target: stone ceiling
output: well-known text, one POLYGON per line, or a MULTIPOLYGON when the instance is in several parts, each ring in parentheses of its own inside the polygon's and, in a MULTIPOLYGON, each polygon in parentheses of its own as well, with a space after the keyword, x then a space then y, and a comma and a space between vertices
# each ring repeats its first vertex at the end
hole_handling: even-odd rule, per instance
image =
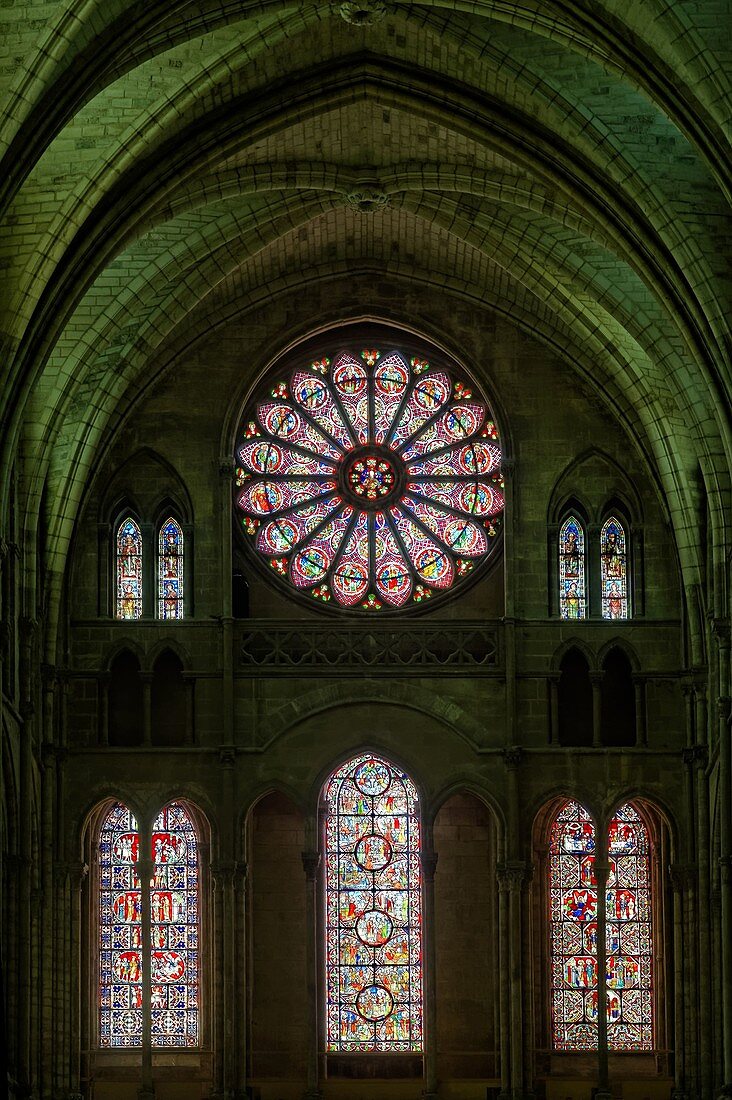
MULTIPOLYGON (((232 302, 252 300, 323 271, 373 268, 481 300, 558 349, 622 419, 652 463, 666 500, 687 585, 700 579, 699 484, 705 488, 715 547, 730 545, 730 156, 725 126, 730 118, 730 3, 716 0, 667 4, 657 0, 477 0, 466 2, 311 4, 233 0, 68 0, 64 3, 6 0, 0 6, 0 77, 5 107, 0 130, 0 286, 4 470, 15 464, 21 522, 32 533, 43 493, 53 553, 49 572, 60 579, 80 500, 100 449, 139 393, 162 349, 225 313, 232 302)), ((4 516, 7 521, 9 478, 4 478, 4 516)))

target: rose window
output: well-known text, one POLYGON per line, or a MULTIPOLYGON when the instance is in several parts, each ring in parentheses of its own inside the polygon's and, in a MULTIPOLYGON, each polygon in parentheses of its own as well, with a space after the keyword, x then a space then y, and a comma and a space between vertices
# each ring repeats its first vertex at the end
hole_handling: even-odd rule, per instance
POLYGON ((348 350, 295 367, 250 412, 237 443, 236 500, 243 529, 282 582, 325 603, 366 610, 394 609, 453 591, 474 568, 489 557, 497 545, 504 502, 499 435, 486 401, 450 368, 392 350, 348 350))

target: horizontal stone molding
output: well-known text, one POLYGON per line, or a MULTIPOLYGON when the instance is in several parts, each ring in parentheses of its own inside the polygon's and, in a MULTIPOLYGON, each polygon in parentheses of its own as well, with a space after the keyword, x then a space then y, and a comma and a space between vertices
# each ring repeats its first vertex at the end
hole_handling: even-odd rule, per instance
POLYGON ((471 624, 436 626, 413 625, 398 628, 388 624, 325 628, 296 624, 274 627, 268 624, 254 626, 250 623, 239 635, 239 667, 319 673, 328 668, 357 672, 367 668, 378 668, 381 673, 393 672, 401 676, 411 673, 423 675, 436 672, 496 674, 500 669, 499 627, 495 624, 471 624))

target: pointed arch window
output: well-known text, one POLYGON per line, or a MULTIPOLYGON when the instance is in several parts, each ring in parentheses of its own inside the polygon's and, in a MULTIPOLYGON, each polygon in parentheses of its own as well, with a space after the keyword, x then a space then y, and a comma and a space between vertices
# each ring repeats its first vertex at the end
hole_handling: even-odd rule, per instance
MULTIPOLYGON (((551 988, 553 1048, 558 1051, 577 1052, 598 1049, 597 897, 595 870, 595 828, 592 819, 580 804, 570 800, 558 811, 551 828, 549 852, 549 897, 551 940, 551 988)), ((653 1050, 652 971, 652 937, 649 846, 647 829, 634 806, 629 803, 619 808, 611 821, 608 833, 609 875, 606 893, 607 1011, 607 1042, 609 1050, 640 1051, 653 1050)))
POLYGON ((409 776, 378 756, 364 753, 346 763, 332 775, 325 787, 327 1049, 332 1052, 379 1052, 422 1051, 423 1017, 422 990, 420 824, 417 792, 409 776))
POLYGON ((616 516, 610 516, 601 527, 600 542, 602 618, 607 619, 626 619, 630 617, 627 541, 625 527, 616 516))
POLYGON ((184 538, 182 528, 175 518, 170 516, 161 524, 158 537, 158 617, 162 619, 181 619, 184 615, 184 538))
POLYGON ((586 594, 585 539, 584 526, 576 515, 570 515, 561 526, 559 536, 559 592, 560 616, 564 619, 584 619, 587 613, 586 594))
POLYGON ((120 619, 137 619, 142 617, 143 609, 142 534, 139 526, 133 517, 129 515, 118 525, 115 542, 116 617, 120 619))
POLYGON ((151 856, 154 866, 152 883, 141 883, 134 868, 139 859, 140 835, 134 815, 121 803, 113 804, 103 821, 99 837, 99 1042, 101 1047, 141 1047, 143 1042, 143 992, 142 911, 147 904, 150 908, 151 932, 150 987, 151 1007, 151 1044, 156 1047, 195 1047, 199 1041, 199 915, 199 869, 198 844, 194 825, 184 805, 174 802, 165 807, 154 821, 151 837, 151 856))

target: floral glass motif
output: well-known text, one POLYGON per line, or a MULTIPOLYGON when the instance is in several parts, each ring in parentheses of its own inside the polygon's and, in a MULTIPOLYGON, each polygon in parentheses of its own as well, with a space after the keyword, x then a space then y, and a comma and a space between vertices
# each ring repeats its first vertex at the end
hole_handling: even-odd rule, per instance
POLYGON ((625 619, 629 617, 628 576, 625 529, 616 517, 610 517, 604 524, 601 531, 601 570, 602 616, 606 619, 625 619))
POLYGON ((572 514, 562 525, 559 536, 559 584, 560 616, 565 619, 584 619, 586 615, 585 552, 585 539, 583 527, 579 520, 572 514))
POLYGON ((363 753, 334 772, 326 787, 326 919, 327 1047, 329 1051, 372 1052, 422 1051, 422 978, 420 833, 417 793, 409 777, 381 758, 363 753))
POLYGON ((116 618, 121 619, 136 619, 142 617, 142 538, 140 528, 134 519, 128 516, 118 527, 116 539, 116 618))
POLYGON ((176 520, 170 516, 161 526, 158 541, 158 617, 164 619, 183 619, 183 596, 184 592, 183 563, 184 543, 182 529, 176 520))
POLYGON ((504 502, 499 435, 486 402, 443 367, 398 351, 346 350, 290 371, 254 409, 242 429, 237 446, 236 502, 244 530, 276 573, 291 586, 327 604, 367 611, 394 609, 450 591, 497 546, 504 502))
MULTIPOLYGON (((551 939, 551 988, 553 1044, 556 1051, 584 1051, 597 1049, 598 990, 597 969, 597 885, 595 875, 595 829, 591 818, 577 802, 569 801, 562 807, 552 825, 549 855, 549 884, 551 939)), ((650 875, 647 831, 637 811, 629 803, 618 810, 610 823, 608 841, 610 871, 606 893, 607 1015, 607 1041, 610 1050, 651 1050, 653 1046, 652 1005, 652 957, 650 875)))
MULTIPOLYGON (((183 805, 172 803, 161 812, 152 828, 151 855, 154 862, 154 876, 149 891, 152 945, 151 974, 151 1042, 155 1047, 187 1047, 198 1046, 198 848, 193 824, 183 805)), ((111 808, 101 828, 99 850, 100 896, 100 1041, 101 1047, 139 1047, 142 1042, 142 990, 141 889, 135 868, 139 855, 139 835, 135 818, 126 807, 118 803, 111 808)))

